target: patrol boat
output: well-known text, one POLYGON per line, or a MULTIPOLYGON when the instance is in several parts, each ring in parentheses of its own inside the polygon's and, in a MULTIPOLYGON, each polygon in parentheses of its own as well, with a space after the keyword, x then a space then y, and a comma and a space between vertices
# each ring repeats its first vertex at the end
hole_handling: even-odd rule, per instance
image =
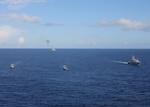
POLYGON ((131 60, 127 62, 127 64, 132 65, 140 65, 141 63, 142 62, 138 59, 134 57, 136 56, 132 56, 131 60))

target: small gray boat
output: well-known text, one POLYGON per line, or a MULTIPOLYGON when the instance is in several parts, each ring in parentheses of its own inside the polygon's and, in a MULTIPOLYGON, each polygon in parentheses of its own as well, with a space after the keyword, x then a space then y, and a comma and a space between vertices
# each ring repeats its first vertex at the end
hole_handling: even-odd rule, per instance
POLYGON ((132 56, 131 60, 127 62, 128 64, 133 65, 140 65, 141 63, 142 62, 138 59, 134 57, 136 56, 132 56))

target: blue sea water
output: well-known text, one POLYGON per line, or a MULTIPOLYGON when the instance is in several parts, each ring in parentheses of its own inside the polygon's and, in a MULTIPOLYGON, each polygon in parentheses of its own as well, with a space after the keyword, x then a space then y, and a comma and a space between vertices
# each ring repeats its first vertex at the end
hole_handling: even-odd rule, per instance
POLYGON ((62 107, 150 107, 150 50, 146 49, 81 49, 59 49, 54 52, 48 49, 0 49, 0 107, 57 107, 61 106, 62 107), (142 61, 141 66, 132 66, 120 62, 125 62, 129 60, 132 55, 134 55, 142 61), (70 71, 64 71, 62 67, 63 65, 67 65, 70 71), (9 69, 11 63, 15 64, 15 69, 9 69))

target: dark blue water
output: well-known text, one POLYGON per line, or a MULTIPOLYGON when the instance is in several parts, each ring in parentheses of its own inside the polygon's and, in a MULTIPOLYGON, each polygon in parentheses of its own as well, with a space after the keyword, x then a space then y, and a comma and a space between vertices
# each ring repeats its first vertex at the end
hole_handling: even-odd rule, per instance
POLYGON ((55 53, 47 49, 0 49, 0 107, 45 107, 58 106, 69 107, 73 106, 78 107, 139 107, 150 107, 150 50, 126 50, 93 49, 94 50, 86 49, 58 49, 55 53), (119 63, 116 61, 128 61, 132 55, 134 55, 139 58, 142 62, 141 66, 135 66, 127 65, 123 63, 119 63), (63 65, 67 65, 70 71, 64 71, 62 68, 63 65), (10 69, 9 67, 11 63, 15 63, 15 69, 10 69))

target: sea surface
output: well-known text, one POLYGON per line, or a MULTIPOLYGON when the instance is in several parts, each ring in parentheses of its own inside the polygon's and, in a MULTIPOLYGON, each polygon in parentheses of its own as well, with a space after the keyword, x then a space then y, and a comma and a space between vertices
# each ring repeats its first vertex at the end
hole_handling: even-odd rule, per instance
POLYGON ((0 49, 0 107, 150 107, 150 49, 57 49, 54 53, 49 49, 0 49), (140 59, 142 62, 140 66, 132 66, 125 63, 130 59, 132 55, 140 59), (63 68, 63 64, 67 66, 69 70, 64 72, 63 68), (10 64, 15 64, 15 69, 10 69, 10 64))

